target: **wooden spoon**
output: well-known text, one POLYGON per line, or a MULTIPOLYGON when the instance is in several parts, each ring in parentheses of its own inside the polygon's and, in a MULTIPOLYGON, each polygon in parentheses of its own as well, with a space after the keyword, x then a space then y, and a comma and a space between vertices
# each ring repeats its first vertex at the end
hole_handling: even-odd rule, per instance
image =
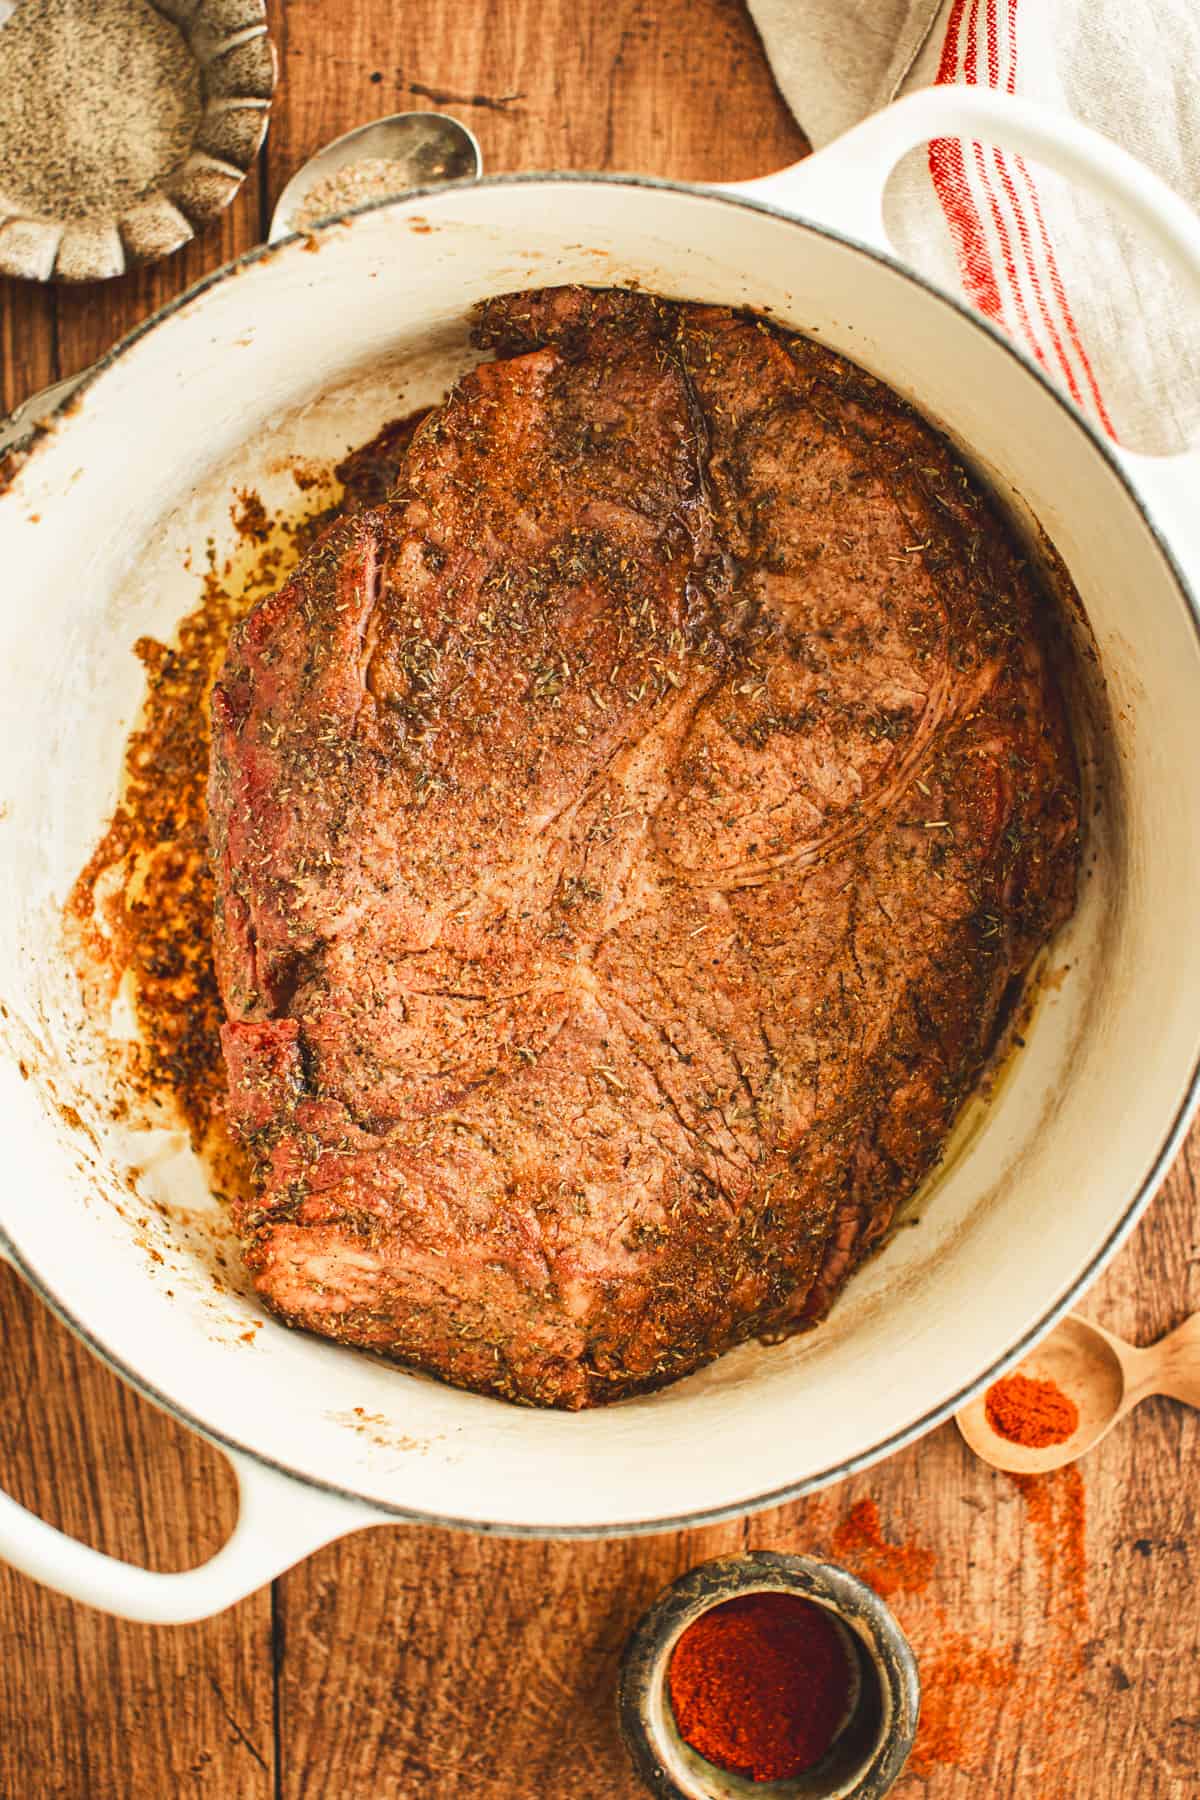
POLYGON ((1078 1407, 1078 1427, 1066 1441, 1041 1448, 1021 1446, 994 1431, 986 1415, 986 1391, 955 1415, 964 1439, 980 1458, 995 1467, 1014 1473, 1040 1473, 1064 1466, 1090 1450, 1141 1400, 1159 1393, 1200 1409, 1200 1313, 1194 1314, 1152 1346, 1140 1349, 1075 1314, 1064 1319, 1018 1368, 1028 1378, 1053 1381, 1078 1407))

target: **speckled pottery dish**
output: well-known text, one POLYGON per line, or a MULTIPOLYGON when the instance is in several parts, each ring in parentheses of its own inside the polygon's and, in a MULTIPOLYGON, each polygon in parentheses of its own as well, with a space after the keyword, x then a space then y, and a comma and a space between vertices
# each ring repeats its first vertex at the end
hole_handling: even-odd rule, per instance
POLYGON ((233 199, 258 154, 266 129, 276 75, 276 55, 267 33, 264 0, 24 0, 0 27, 0 273, 30 280, 73 282, 106 279, 175 251, 233 199))
POLYGON ((800 1556, 761 1551, 699 1564, 666 1590, 640 1620, 623 1655, 617 1698, 619 1726, 637 1773, 657 1800, 882 1800, 900 1777, 912 1745, 920 1712, 920 1684, 914 1655, 892 1612, 872 1589, 839 1566, 800 1556), (761 1592, 782 1592, 802 1597, 827 1609, 843 1628, 853 1657, 850 1713, 823 1757, 804 1772, 788 1780, 754 1781, 718 1768, 689 1746, 678 1731, 668 1692, 667 1674, 673 1650, 685 1631, 703 1614, 735 1598, 761 1592))

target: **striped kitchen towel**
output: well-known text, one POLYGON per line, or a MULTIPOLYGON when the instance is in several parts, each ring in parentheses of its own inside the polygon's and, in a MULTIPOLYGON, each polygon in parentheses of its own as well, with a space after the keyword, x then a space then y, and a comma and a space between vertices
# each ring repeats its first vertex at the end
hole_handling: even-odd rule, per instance
MULTIPOLYGON (((889 186, 885 215, 899 254, 943 285, 955 287, 1026 347, 1100 427, 1134 448, 1171 451, 1200 436, 1200 324, 1175 277, 1094 195, 1001 147, 943 139, 904 160, 889 186)), ((904 92, 936 83, 983 85, 1060 107, 1114 138, 1200 206, 1200 0, 748 0, 781 90, 815 148, 904 92)))

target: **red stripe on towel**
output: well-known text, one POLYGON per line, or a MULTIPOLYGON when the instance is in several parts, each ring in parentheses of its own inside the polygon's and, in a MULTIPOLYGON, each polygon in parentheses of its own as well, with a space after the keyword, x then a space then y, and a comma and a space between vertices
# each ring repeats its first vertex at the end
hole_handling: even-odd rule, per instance
MULTIPOLYGON (((961 139, 932 140, 927 151, 930 175, 949 227, 967 296, 986 316, 1003 325, 1009 309, 1034 355, 1048 369, 1054 359, 1072 396, 1081 407, 1089 401, 1109 434, 1113 426, 1068 301, 1059 266, 1032 175, 1020 155, 1011 162, 1001 149, 992 149, 992 164, 980 144, 971 144, 972 165, 986 209, 983 214, 968 179, 966 151, 961 139), (1046 342, 1039 336, 1026 303, 1022 274, 1032 295, 1046 342), (1013 166, 1028 197, 1034 223, 1032 227, 1013 166), (1015 225, 1015 240, 1000 199, 1001 190, 1015 225), (990 241, 985 216, 995 236, 990 241)), ((985 85, 1015 93, 1018 0, 1005 0, 1004 23, 1007 30, 1008 67, 1002 78, 999 0, 953 0, 936 77, 938 84, 985 85)))

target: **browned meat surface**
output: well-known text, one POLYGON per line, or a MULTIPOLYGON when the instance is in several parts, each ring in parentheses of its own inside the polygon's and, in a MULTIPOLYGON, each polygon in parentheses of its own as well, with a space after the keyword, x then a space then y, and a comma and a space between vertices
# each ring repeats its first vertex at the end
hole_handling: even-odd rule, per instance
POLYGON ((1033 956, 1074 903, 1079 798, 1073 756, 1044 649, 1044 605, 988 504, 938 437, 887 390, 828 353, 746 316, 636 296, 561 290, 491 302, 478 331, 499 357, 468 375, 400 450, 390 500, 340 520, 289 583, 241 626, 216 693, 210 803, 219 900, 217 943, 233 1116, 255 1152, 262 1189, 239 1220, 258 1290, 289 1321, 524 1402, 579 1408, 678 1377, 747 1336, 784 1334, 815 1319, 936 1158, 1033 956))

